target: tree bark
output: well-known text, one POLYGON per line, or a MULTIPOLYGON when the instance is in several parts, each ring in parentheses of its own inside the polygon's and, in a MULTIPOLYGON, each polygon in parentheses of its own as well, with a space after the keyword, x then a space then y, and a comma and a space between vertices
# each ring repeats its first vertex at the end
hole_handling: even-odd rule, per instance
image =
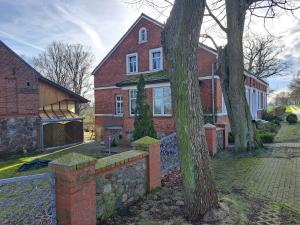
POLYGON ((244 75, 243 48, 243 35, 246 11, 248 7, 245 0, 226 0, 227 30, 227 36, 228 42, 226 46, 218 49, 221 78, 221 84, 228 115, 235 140, 235 151, 247 151, 256 149, 257 147, 261 145, 255 133, 255 129, 249 107, 246 99, 244 81, 245 80, 244 75))
POLYGON ((181 168, 183 176, 184 193, 186 210, 189 219, 193 221, 200 219, 211 208, 218 208, 218 199, 215 185, 209 165, 208 154, 208 149, 205 137, 203 113, 200 99, 197 63, 197 52, 201 25, 204 13, 205 4, 205 0, 176 0, 172 10, 170 16, 162 33, 162 43, 168 66, 168 73, 170 78, 171 84, 173 111, 176 123, 176 129, 180 153, 181 168))

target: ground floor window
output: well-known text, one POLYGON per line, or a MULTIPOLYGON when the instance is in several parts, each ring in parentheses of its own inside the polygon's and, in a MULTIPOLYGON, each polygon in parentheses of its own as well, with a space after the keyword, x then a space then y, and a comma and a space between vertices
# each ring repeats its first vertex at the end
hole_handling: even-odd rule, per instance
POLYGON ((133 90, 129 90, 129 103, 130 109, 129 107, 130 115, 134 115, 136 110, 136 104, 137 90, 135 89, 131 89, 133 90))
POLYGON ((161 87, 157 88, 153 88, 153 114, 157 116, 163 116, 170 115, 172 114, 171 95, 171 91, 170 87, 161 87))
POLYGON ((225 103, 224 96, 222 93, 222 113, 225 113, 223 114, 227 113, 226 104, 225 103))
POLYGON ((122 95, 116 95, 116 115, 123 115, 123 99, 122 95))

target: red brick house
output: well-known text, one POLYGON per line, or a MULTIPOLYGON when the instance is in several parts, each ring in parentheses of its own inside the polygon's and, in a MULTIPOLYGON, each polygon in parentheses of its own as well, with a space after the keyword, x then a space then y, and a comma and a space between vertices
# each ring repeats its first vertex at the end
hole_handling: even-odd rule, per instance
MULTIPOLYGON (((139 75, 143 74, 146 82, 147 102, 152 107, 154 121, 157 133, 160 137, 175 131, 174 119, 172 113, 170 83, 166 72, 167 66, 163 56, 163 52, 160 40, 162 30, 164 25, 144 14, 142 14, 135 22, 108 54, 93 71, 95 91, 95 109, 96 133, 97 137, 106 139, 109 134, 114 134, 116 138, 121 136, 121 142, 126 143, 130 140, 133 129, 134 115, 136 92, 136 86, 139 75)), ((199 63, 198 62, 200 93, 206 118, 210 123, 221 122, 228 122, 228 119, 220 85, 220 79, 218 75, 214 73, 214 66, 217 60, 217 53, 214 49, 199 43, 198 55, 199 63)), ((250 105, 251 112, 254 120, 260 118, 260 111, 266 108, 268 84, 264 81, 257 78, 245 71, 245 82, 247 99, 250 105)))
POLYGON ((45 78, 34 69, 0 40, 0 155, 5 154, 12 153, 26 149, 44 148, 84 141, 83 140, 82 118, 75 113, 76 104, 89 102, 88 100, 80 96, 56 83, 45 78))

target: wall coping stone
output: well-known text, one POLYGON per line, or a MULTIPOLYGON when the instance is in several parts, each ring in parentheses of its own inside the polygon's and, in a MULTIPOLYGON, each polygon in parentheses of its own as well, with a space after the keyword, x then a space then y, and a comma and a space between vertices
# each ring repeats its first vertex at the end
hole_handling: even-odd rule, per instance
POLYGON ((157 144, 161 142, 157 139, 147 136, 144 137, 137 140, 132 143, 134 145, 132 146, 139 147, 147 147, 153 144, 157 144))
POLYGON ((77 170, 90 166, 95 165, 97 161, 98 160, 92 157, 77 153, 70 153, 65 155, 49 163, 50 168, 57 169, 62 168, 60 169, 67 170, 73 170, 73 171, 77 170))
POLYGON ((212 129, 216 128, 216 126, 212 124, 207 123, 207 124, 204 125, 204 128, 212 129))
POLYGON ((148 152, 147 152, 140 150, 131 150, 129 151, 128 151, 120 153, 110 156, 99 159, 98 160, 96 164, 96 169, 97 171, 101 171, 107 169, 120 165, 121 165, 139 158, 142 158, 148 155, 148 152))

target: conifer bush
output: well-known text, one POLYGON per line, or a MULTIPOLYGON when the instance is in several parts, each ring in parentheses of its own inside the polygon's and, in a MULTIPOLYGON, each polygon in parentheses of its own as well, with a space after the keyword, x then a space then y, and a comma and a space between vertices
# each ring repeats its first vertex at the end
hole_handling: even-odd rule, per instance
POLYGON ((135 113, 134 126, 133 139, 136 140, 145 136, 147 136, 155 138, 157 137, 154 125, 152 112, 149 106, 146 102, 146 96, 145 83, 143 75, 140 75, 137 87, 137 88, 136 108, 135 113))

